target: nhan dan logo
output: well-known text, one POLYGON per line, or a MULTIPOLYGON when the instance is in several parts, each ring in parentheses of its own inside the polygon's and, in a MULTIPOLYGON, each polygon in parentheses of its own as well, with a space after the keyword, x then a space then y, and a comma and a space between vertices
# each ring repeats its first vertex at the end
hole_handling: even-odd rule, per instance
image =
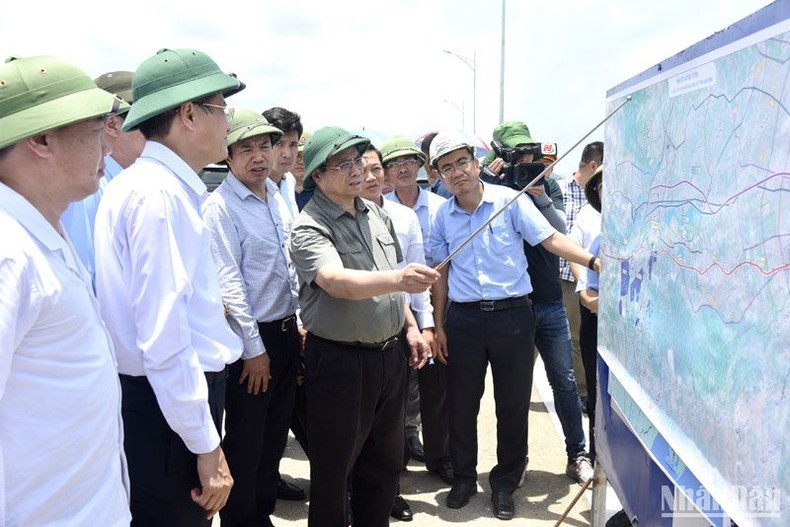
MULTIPOLYGON (((711 518, 730 517, 704 487, 695 487, 672 486, 662 485, 661 490, 661 517, 668 518, 698 517, 701 513, 711 518)), ((729 509, 730 513, 739 512, 748 517, 779 517, 781 509, 781 493, 779 488, 756 486, 732 486, 730 495, 735 497, 735 501, 729 509)))

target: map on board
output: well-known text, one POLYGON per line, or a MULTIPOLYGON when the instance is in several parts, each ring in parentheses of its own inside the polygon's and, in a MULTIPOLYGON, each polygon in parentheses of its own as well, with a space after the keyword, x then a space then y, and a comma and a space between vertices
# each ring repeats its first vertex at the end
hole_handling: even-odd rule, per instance
POLYGON ((676 453, 682 470, 690 470, 740 525, 790 525, 790 24, 785 21, 665 71, 619 91, 611 90, 607 103, 612 109, 630 94, 633 99, 607 122, 605 136, 603 242, 604 268, 601 283, 599 350, 621 389, 611 394, 648 450, 659 433, 676 453), (765 489, 765 504, 745 503, 743 489, 765 489))

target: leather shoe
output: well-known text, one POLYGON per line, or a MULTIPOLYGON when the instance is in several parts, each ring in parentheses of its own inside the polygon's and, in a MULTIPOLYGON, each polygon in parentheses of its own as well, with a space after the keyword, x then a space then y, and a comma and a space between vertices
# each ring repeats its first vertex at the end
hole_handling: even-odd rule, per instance
POLYGON ((454 481, 454 468, 452 462, 449 460, 443 460, 439 466, 429 470, 436 474, 446 483, 452 485, 454 481))
POLYGON ((477 494, 477 486, 475 482, 470 483, 466 482, 455 482, 453 485, 446 499, 446 504, 448 508, 459 509, 468 504, 470 498, 476 494, 477 494))
POLYGON ((277 484, 277 498, 282 500, 297 501, 302 501, 306 499, 306 494, 303 488, 288 482, 281 478, 280 478, 277 484))
POLYGON ((514 502, 511 494, 503 491, 494 491, 492 495, 493 512, 495 517, 502 520, 509 520, 513 518, 514 514, 514 502))
POLYGON ((407 437, 407 447, 410 457, 414 460, 421 463, 425 463, 425 457, 423 445, 420 441, 419 437, 407 437))
POLYGON ((406 501, 401 495, 396 495, 391 511, 390 515, 394 518, 400 521, 409 522, 413 520, 413 514, 408 503, 406 501))

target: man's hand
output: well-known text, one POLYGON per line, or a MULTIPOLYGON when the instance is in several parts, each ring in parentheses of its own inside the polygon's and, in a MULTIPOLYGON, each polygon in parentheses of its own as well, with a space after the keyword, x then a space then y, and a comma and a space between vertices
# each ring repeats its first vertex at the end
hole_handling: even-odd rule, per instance
POLYGON ((270 368, 270 360, 267 352, 260 355, 243 361, 243 368, 239 380, 239 384, 243 384, 247 380, 247 390, 248 394, 257 395, 262 392, 267 392, 269 381, 271 379, 270 368))
POLYGON ((306 345, 307 330, 305 330, 303 326, 299 325, 298 328, 299 339, 300 343, 299 352, 301 357, 304 357, 305 343, 306 345))
POLYGON ((197 454, 197 469, 201 487, 191 489, 191 496, 194 502, 207 511, 207 519, 211 518, 221 509, 225 506, 231 489, 233 485, 233 480, 222 449, 219 445, 214 451, 204 454, 197 454))
POLYGON ((498 175, 501 180, 504 176, 504 173, 502 173, 503 168, 505 163, 503 159, 497 157, 489 164, 487 168, 493 172, 493 173, 498 175))
POLYGON ((525 192, 534 198, 539 198, 545 194, 545 189, 542 180, 540 180, 533 185, 527 188, 525 192))
POLYGON ((447 339, 445 331, 441 328, 434 328, 434 352, 438 360, 447 366, 449 357, 447 345, 447 339))
POLYGON ((425 292, 440 276, 439 272, 434 269, 418 263, 410 263, 400 271, 399 284, 399 290, 413 294, 425 292))
POLYGON ((416 370, 422 368, 432 356, 431 348, 425 340, 417 327, 410 327, 406 332, 406 339, 410 350, 409 365, 412 368, 416 370))

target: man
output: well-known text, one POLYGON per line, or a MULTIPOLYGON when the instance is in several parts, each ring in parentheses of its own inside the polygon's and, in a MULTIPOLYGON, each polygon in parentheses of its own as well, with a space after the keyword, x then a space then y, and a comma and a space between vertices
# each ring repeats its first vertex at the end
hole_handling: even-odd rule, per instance
MULTIPOLYGON (((587 385, 594 389, 588 394, 587 411, 590 420, 589 435, 591 459, 595 460, 595 411, 597 396, 595 389, 597 382, 597 360, 598 300, 599 278, 597 273, 580 267, 571 263, 571 269, 577 281, 576 291, 580 301, 580 343, 586 376, 587 385)), ((600 250, 601 220, 602 203, 601 196, 603 169, 601 164, 585 184, 585 196, 588 204, 582 207, 570 235, 578 244, 594 254, 598 254, 600 250)))
POLYGON ((0 66, 0 156, 0 230, 4 235, 0 250, 0 438, 0 525, 93 525, 120 526, 129 525, 128 482, 121 440, 120 390, 110 341, 103 325, 90 280, 59 220, 70 202, 79 201, 97 191, 104 169, 102 158, 110 152, 103 136, 104 117, 129 107, 119 99, 99 89, 83 71, 68 63, 52 57, 10 58, 0 66))
MULTIPOLYGON (((593 469, 587 457, 581 410, 573 368, 571 340, 559 276, 559 258, 541 245, 532 245, 525 243, 524 249, 528 264, 529 277, 533 288, 530 297, 535 318, 535 345, 542 358, 549 383, 552 389, 559 419, 565 438, 567 458, 566 475, 582 485, 593 477, 593 469)), ((538 151, 537 158, 535 153, 522 153, 511 168, 530 174, 526 179, 531 181, 556 159, 557 154, 556 143, 536 143, 532 140, 528 127, 522 121, 510 121, 497 126, 493 133, 494 140, 505 148, 531 150, 538 151)), ((552 226, 561 233, 565 233, 565 216, 563 212, 562 195, 557 182, 549 178, 550 172, 526 191, 537 209, 552 226)), ((489 166, 501 172, 504 162, 498 157, 489 166)), ((521 189, 514 184, 515 191, 521 189)), ((503 181, 495 178, 496 183, 503 181)))
MULTIPOLYGON (((264 111, 263 115, 270 124, 283 132, 273 146, 273 162, 269 178, 274 184, 277 192, 281 194, 287 205, 291 220, 295 222, 301 208, 297 205, 296 194, 296 179, 291 173, 295 166, 298 157, 299 143, 303 130, 300 115, 281 107, 273 107, 264 111)), ((277 498, 286 500, 299 501, 307 499, 304 489, 278 476, 278 483, 277 498)), ((295 436, 300 439, 300 443, 304 450, 306 443, 302 428, 303 421, 300 414, 301 408, 294 411, 293 421, 295 436)), ((294 374, 294 383, 298 382, 294 374)))
MULTIPOLYGON (((105 185, 124 168, 130 166, 142 151, 145 140, 139 131, 124 133, 121 129, 128 108, 114 115, 108 116, 105 121, 105 139, 112 153, 105 157, 104 176, 101 180, 99 190, 82 200, 71 203, 62 216, 61 221, 81 261, 90 274, 92 282, 95 282, 94 231, 96 213, 105 185)), ((94 80, 98 87, 117 96, 129 104, 133 102, 131 84, 133 73, 126 71, 117 71, 104 74, 94 80)))
MULTIPOLYGON (((588 144, 584 147, 578 169, 568 181, 562 185, 563 203, 566 215, 567 232, 571 231, 579 211, 587 202, 584 193, 586 183, 595 171, 603 163, 603 142, 597 141, 588 144)), ((586 412, 588 397, 588 393, 584 367, 580 349, 579 330, 580 324, 579 295, 575 291, 575 280, 567 261, 560 259, 560 275, 563 294, 563 302, 567 313, 572 339, 573 360, 575 376, 580 397, 582 410, 586 412)))
MULTIPOLYGON (((534 245, 541 244, 551 252, 600 268, 600 262, 550 226, 528 197, 521 196, 457 254, 441 272, 441 277, 434 288, 434 313, 444 313, 447 300, 451 300, 443 322, 438 315, 435 320, 438 358, 448 364, 448 393, 451 452, 456 478, 446 501, 449 508, 462 508, 477 491, 477 416, 484 387, 487 363, 491 364, 497 413, 497 464, 490 472, 494 516, 504 520, 514 517, 513 493, 526 467, 527 420, 532 382, 534 321, 529 294, 532 290, 522 240, 534 245)), ((462 242, 514 197, 515 191, 505 187, 481 183, 479 176, 479 163, 474 157, 474 148, 467 139, 452 132, 441 132, 433 141, 431 151, 434 164, 448 189, 455 196, 440 207, 432 225, 430 243, 433 259, 442 261, 459 248, 462 242)))
POLYGON ((228 125, 225 98, 245 88, 235 77, 222 73, 214 61, 199 50, 162 50, 141 64, 133 78, 134 103, 124 122, 123 131, 140 130, 147 140, 142 155, 107 186, 96 219, 97 290, 104 319, 113 338, 121 376, 126 454, 129 460, 133 526, 203 526, 226 502, 233 482, 219 441, 227 364, 235 362, 241 354, 241 343, 225 321, 216 270, 210 254, 210 237, 199 211, 208 192, 196 173, 206 165, 225 159, 228 125))
POLYGON ((223 445, 234 482, 227 506, 221 513, 222 523, 227 526, 272 526, 269 516, 274 512, 279 477, 277 468, 285 446, 294 402, 296 370, 299 353, 299 337, 296 327, 298 300, 296 276, 286 248, 293 223, 285 201, 268 177, 273 161, 271 138, 278 139, 282 133, 254 110, 236 109, 228 136, 228 176, 205 202, 204 219, 211 233, 211 252, 217 267, 220 285, 229 323, 245 345, 241 358, 229 366, 226 396, 226 434, 223 445))
MULTIPOLYGON (((453 483, 453 468, 450 458, 446 390, 446 367, 441 363, 429 368, 424 368, 408 379, 416 378, 419 388, 409 385, 409 399, 407 403, 407 445, 414 457, 415 451, 423 451, 422 446, 419 442, 419 422, 416 416, 412 417, 413 426, 409 428, 409 407, 415 407, 412 411, 415 415, 418 409, 422 419, 424 440, 424 461, 428 470, 437 474, 448 484, 453 483)), ((417 173, 426 158, 409 138, 395 136, 382 145, 382 152, 385 174, 394 186, 394 191, 386 195, 387 199, 411 208, 418 216, 423 240, 428 240, 430 236, 430 225, 438 209, 446 200, 438 195, 420 188, 417 182, 417 173)), ((415 315, 427 342, 433 345, 434 337, 434 324, 432 312, 421 316, 418 311, 415 315)), ((432 266, 437 264, 429 248, 424 251, 427 265, 432 266)))
MULTIPOLYGON (((424 246, 419 221, 414 211, 391 200, 383 199, 382 190, 386 176, 382 164, 382 154, 373 146, 369 144, 363 156, 366 161, 361 197, 371 201, 383 208, 392 221, 404 259, 397 267, 403 267, 409 263, 425 264, 424 246)), ((428 291, 410 296, 409 303, 418 325, 425 330, 430 327, 432 341, 433 312, 428 291)), ((390 515, 401 521, 412 521, 413 515, 410 506, 398 492, 390 515)), ((406 403, 406 411, 408 412, 409 388, 407 384, 406 403)), ((431 369, 432 367, 421 368, 420 372, 431 369)), ((406 417, 406 427, 408 427, 408 417, 406 417)), ((407 442, 409 437, 407 432, 406 437, 407 442)))
POLYGON ((333 126, 316 130, 305 146, 305 188, 315 188, 314 196, 301 213, 292 233, 291 255, 299 277, 301 318, 308 333, 305 346, 307 383, 307 426, 311 475, 311 499, 308 524, 312 527, 346 525, 347 481, 350 475, 353 488, 352 509, 355 524, 375 527, 386 526, 396 492, 403 459, 403 429, 405 386, 404 334, 411 351, 409 364, 419 369, 431 354, 401 293, 424 293, 438 277, 437 271, 415 262, 397 270, 402 255, 391 220, 377 205, 359 198, 365 159, 362 155, 370 140, 333 126))
POLYGON ((296 161, 292 170, 295 180, 295 197, 297 205, 299 211, 301 211, 312 196, 313 192, 312 190, 304 189, 303 184, 305 169, 303 155, 304 145, 311 135, 307 132, 303 132, 299 140, 297 156, 296 161))
POLYGON ((300 137, 303 132, 303 126, 299 115, 284 108, 278 107, 273 107, 263 112, 263 115, 271 125, 281 130, 283 134, 274 145, 273 151, 274 155, 274 165, 269 176, 286 199, 294 221, 300 210, 296 204, 295 193, 296 182, 295 178, 291 173, 297 160, 300 137))
POLYGON ((435 168, 433 168, 430 158, 430 144, 438 133, 439 132, 432 132, 423 136, 420 146, 420 149, 425 157, 423 168, 426 174, 428 180, 430 191, 444 198, 451 198, 452 196, 442 182, 435 168))

